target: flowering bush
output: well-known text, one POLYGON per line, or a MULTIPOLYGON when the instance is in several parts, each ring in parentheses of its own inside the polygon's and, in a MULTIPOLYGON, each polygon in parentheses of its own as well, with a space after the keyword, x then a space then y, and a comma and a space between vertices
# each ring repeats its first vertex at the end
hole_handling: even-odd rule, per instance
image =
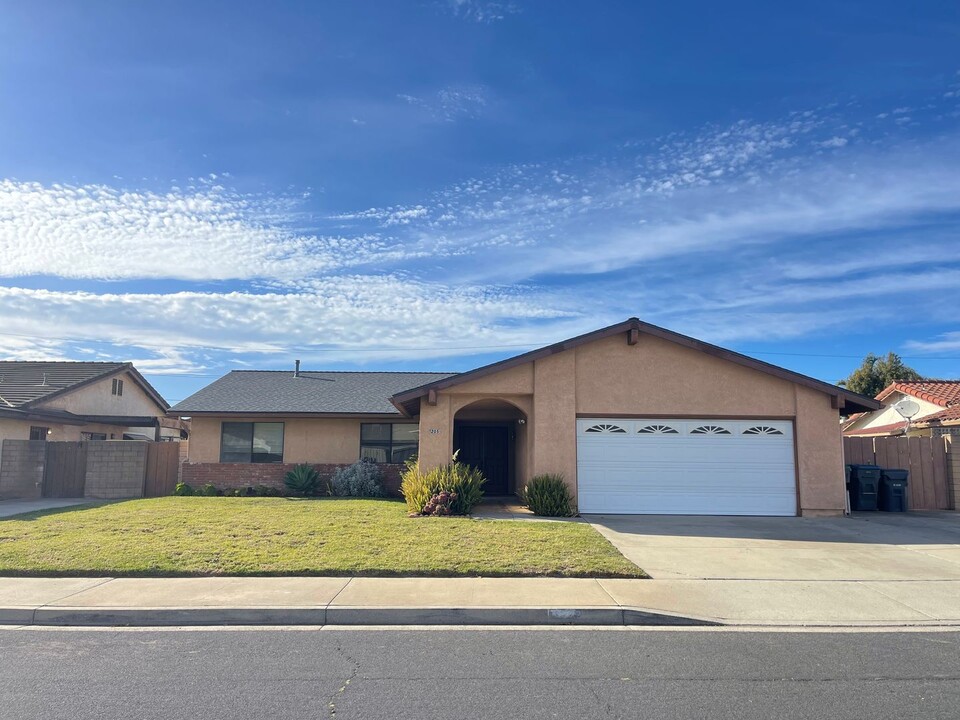
POLYGON ((452 515, 452 509, 458 498, 457 493, 443 491, 432 496, 423 508, 422 515, 447 516, 452 515))
POLYGON ((416 461, 409 461, 402 475, 401 490, 411 514, 434 515, 442 514, 461 515, 468 515, 476 504, 480 502, 483 496, 482 485, 487 481, 479 470, 458 461, 455 453, 451 462, 426 472, 422 471, 416 461), (433 512, 426 512, 427 507, 443 494, 448 495, 449 513, 435 513, 436 505, 433 512))

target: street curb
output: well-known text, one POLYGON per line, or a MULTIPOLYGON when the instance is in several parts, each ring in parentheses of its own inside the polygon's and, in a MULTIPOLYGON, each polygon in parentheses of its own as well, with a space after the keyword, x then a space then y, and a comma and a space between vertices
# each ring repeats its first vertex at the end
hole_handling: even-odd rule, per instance
POLYGON ((36 608, 18 607, 0 608, 0 625, 77 626, 134 626, 138 627, 256 625, 507 625, 678 626, 716 626, 724 624, 713 620, 654 612, 638 608, 615 607, 605 608, 469 607, 449 607, 441 608, 318 606, 314 607, 280 607, 108 608, 41 606, 36 608))

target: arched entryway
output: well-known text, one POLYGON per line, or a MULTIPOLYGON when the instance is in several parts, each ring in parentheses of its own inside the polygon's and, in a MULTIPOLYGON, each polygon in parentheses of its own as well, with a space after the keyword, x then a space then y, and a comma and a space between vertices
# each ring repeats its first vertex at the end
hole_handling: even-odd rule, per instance
POLYGON ((458 410, 454 417, 453 449, 458 452, 458 460, 480 469, 487 479, 484 489, 486 497, 516 494, 525 477, 527 421, 526 414, 515 405, 501 399, 483 399, 472 402, 458 410))

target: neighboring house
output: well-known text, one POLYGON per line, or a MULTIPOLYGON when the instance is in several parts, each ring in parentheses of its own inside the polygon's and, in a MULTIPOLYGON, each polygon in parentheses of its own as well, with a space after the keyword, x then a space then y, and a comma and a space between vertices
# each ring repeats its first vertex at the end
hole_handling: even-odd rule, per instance
POLYGON ((903 435, 907 427, 907 422, 892 406, 908 397, 919 405, 920 411, 910 420, 908 436, 927 436, 960 435, 960 380, 922 380, 918 381, 895 381, 875 397, 883 406, 875 411, 851 416, 844 425, 843 434, 849 436, 888 436, 903 435))
POLYGON ((169 405, 129 362, 34 362, 0 361, 0 449, 4 439, 59 441, 125 439, 179 439, 183 433, 181 422, 165 417, 169 405))
POLYGON ((424 468, 446 463, 457 449, 462 460, 485 471, 487 495, 516 494, 530 477, 544 473, 562 473, 584 513, 796 515, 841 514, 846 504, 839 413, 875 411, 881 403, 839 387, 633 319, 474 370, 458 374, 234 371, 172 408, 171 414, 193 418, 188 462, 182 467, 184 480, 222 485, 278 483, 294 462, 338 466, 365 457, 382 463, 393 478, 400 463, 417 453, 424 468))

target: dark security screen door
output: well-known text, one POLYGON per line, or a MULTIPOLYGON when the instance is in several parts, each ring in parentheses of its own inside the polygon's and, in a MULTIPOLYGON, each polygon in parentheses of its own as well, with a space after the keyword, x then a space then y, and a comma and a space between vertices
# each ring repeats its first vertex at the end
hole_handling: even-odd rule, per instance
POLYGON ((463 463, 478 468, 488 480, 483 487, 485 496, 505 495, 508 491, 508 477, 509 469, 508 446, 509 435, 506 426, 473 426, 465 425, 457 428, 455 444, 459 451, 458 460, 463 463))

